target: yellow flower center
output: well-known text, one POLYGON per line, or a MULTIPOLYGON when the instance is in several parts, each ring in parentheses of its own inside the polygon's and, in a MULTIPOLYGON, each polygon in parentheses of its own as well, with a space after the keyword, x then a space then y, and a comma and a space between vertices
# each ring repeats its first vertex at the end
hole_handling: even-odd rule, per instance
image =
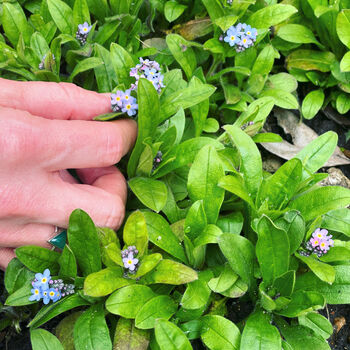
POLYGON ((43 295, 46 296, 47 294, 46 290, 45 292, 44 290, 43 295))
POLYGON ((319 243, 318 239, 317 241, 316 239, 314 242, 315 245, 318 245, 319 243))
POLYGON ((231 39, 233 42, 235 40, 235 36, 231 36, 230 40, 231 39))
POLYGON ((123 97, 127 100, 130 98, 128 97, 130 96, 126 95, 123 97))
POLYGON ((49 294, 51 295, 49 296, 54 296, 55 293, 51 291, 49 294))
POLYGON ((116 100, 119 101, 120 101, 120 97, 116 97, 116 100))
POLYGON ((246 43, 247 41, 247 39, 243 39, 243 42, 246 43))
POLYGON ((84 29, 83 27, 83 31, 86 32, 87 30, 86 26, 84 29))
POLYGON ((248 30, 247 35, 251 35, 251 32, 249 31, 248 30))
POLYGON ((322 238, 322 234, 318 234, 317 236, 318 238, 322 238))
POLYGON ((325 245, 325 243, 321 243, 321 246, 324 247, 325 245))
MULTIPOLYGON (((131 105, 129 104, 125 107, 128 109, 132 108, 131 107, 131 105)), ((131 261, 130 259, 129 261, 131 261)))
POLYGON ((39 294, 39 290, 36 289, 34 293, 37 294, 39 294))
POLYGON ((42 283, 46 283, 47 279, 46 278, 42 278, 42 283))
POLYGON ((132 264, 132 260, 128 260, 128 264, 131 265, 132 264))

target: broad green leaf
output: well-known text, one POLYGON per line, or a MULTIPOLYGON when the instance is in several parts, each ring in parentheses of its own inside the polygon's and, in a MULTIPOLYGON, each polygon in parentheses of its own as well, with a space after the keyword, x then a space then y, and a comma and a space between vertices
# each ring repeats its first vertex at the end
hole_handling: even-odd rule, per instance
POLYGON ((276 106, 286 109, 297 109, 299 108, 299 104, 297 100, 294 95, 290 93, 283 90, 275 89, 264 90, 260 95, 260 96, 265 97, 272 97, 276 106))
POLYGON ((232 269, 229 265, 229 264, 225 263, 224 268, 218 277, 214 278, 211 279, 208 283, 209 288, 216 293, 221 293, 228 290, 237 281, 239 277, 232 269))
POLYGON ((242 236, 237 235, 228 233, 223 233, 218 239, 218 243, 221 250, 234 272, 238 274, 246 284, 250 285, 253 277, 253 268, 255 256, 253 244, 247 239, 242 236))
MULTIPOLYGON (((132 58, 128 52, 121 46, 113 42, 110 49, 111 52, 112 60, 119 84, 123 84, 128 87, 133 81, 130 76, 130 69, 134 66, 134 62, 132 58)), ((146 89, 144 86, 142 90, 146 89)), ((139 93, 137 97, 140 97, 139 93)))
POLYGON ((132 191, 143 204, 156 212, 162 210, 166 203, 167 197, 167 189, 165 184, 161 181, 155 180, 150 178, 138 177, 130 179, 128 183, 132 191))
POLYGON ((181 300, 181 306, 186 309, 190 310, 195 309, 199 309, 203 307, 208 303, 211 291, 208 285, 208 281, 214 276, 210 270, 201 271, 198 275, 198 279, 188 284, 186 289, 181 300))
POLYGON ((64 2, 61 0, 47 0, 48 7, 50 14, 56 25, 62 33, 67 34, 72 34, 74 33, 73 24, 73 12, 71 8, 64 2))
POLYGON ((196 248, 208 244, 213 243, 217 243, 218 237, 220 237, 223 233, 221 229, 217 226, 212 224, 209 224, 203 231, 194 241, 194 245, 196 248))
POLYGON ((34 278, 34 273, 30 271, 20 262, 18 258, 13 258, 9 263, 7 267, 5 272, 4 283, 6 289, 9 294, 11 294, 26 284, 31 282, 34 278))
POLYGON ((255 12, 248 18, 247 23, 254 27, 258 29, 261 28, 268 28, 276 25, 284 21, 298 11, 294 6, 281 4, 276 4, 267 6, 255 12))
POLYGON ((316 291, 320 293, 325 297, 328 304, 345 304, 350 303, 350 273, 348 265, 339 265, 334 267, 336 273, 334 282, 330 286, 330 284, 322 281, 311 271, 298 277, 296 281, 296 290, 316 291))
POLYGON ((45 248, 32 245, 25 246, 19 247, 15 250, 17 258, 23 263, 26 267, 34 272, 42 273, 47 267, 53 275, 57 273, 59 268, 58 264, 58 260, 60 256, 60 253, 45 248))
POLYGON ((120 350, 147 350, 149 342, 150 337, 150 333, 148 331, 136 328, 134 322, 131 320, 120 317, 118 321, 113 344, 115 349, 120 350))
POLYGON ((235 24, 239 17, 235 15, 229 15, 221 17, 215 19, 214 22, 217 25, 221 28, 223 32, 226 32, 231 26, 235 24))
POLYGON ((321 293, 317 292, 309 291, 303 291, 299 290, 292 294, 290 303, 282 310, 274 312, 283 316, 291 318, 301 316, 311 311, 320 309, 324 308, 325 304, 325 300, 321 293))
POLYGON ((198 276, 196 271, 187 266, 172 260, 165 259, 160 261, 158 265, 152 271, 142 278, 144 282, 149 284, 162 283, 166 284, 179 285, 191 282, 197 280, 198 276))
POLYGON ((173 232, 170 227, 169 223, 160 215, 152 212, 144 211, 143 214, 146 220, 148 235, 150 241, 157 246, 178 259, 184 262, 187 262, 186 256, 179 240, 173 232))
POLYGON ((94 68, 97 83, 99 92, 108 92, 112 91, 114 84, 117 80, 116 74, 114 70, 110 52, 102 46, 96 43, 94 44, 96 55, 102 60, 103 64, 94 68))
POLYGON ((88 214, 79 209, 75 209, 72 213, 69 219, 68 238, 69 244, 76 258, 78 264, 84 276, 86 276, 94 272, 101 270, 101 255, 99 247, 99 240, 95 226, 88 214))
POLYGON ((326 187, 321 187, 314 190, 301 195, 292 201, 290 203, 290 208, 293 209, 299 210, 305 221, 311 220, 332 210, 347 207, 350 203, 350 190, 342 187, 334 186, 328 186, 326 187))
POLYGON ((302 171, 302 162, 298 159, 291 159, 280 167, 274 174, 266 179, 264 179, 258 193, 258 207, 266 200, 268 200, 269 208, 278 210, 284 207, 290 200, 296 192, 301 181, 302 171))
POLYGON ((350 235, 350 213, 349 209, 345 208, 341 209, 339 209, 331 211, 325 214, 323 218, 322 225, 321 227, 334 231, 343 233, 344 234, 349 237, 350 235))
POLYGON ((304 44, 313 43, 317 45, 319 44, 319 43, 310 29, 302 25, 298 24, 285 24, 278 29, 277 36, 288 42, 304 44))
POLYGON ((259 133, 253 136, 252 138, 255 143, 276 142, 282 142, 283 140, 281 136, 277 134, 271 133, 261 132, 263 133, 259 133))
POLYGON ((333 334, 333 327, 329 320, 323 316, 316 312, 310 312, 306 314, 299 317, 298 320, 299 324, 309 328, 316 332, 316 333, 320 335, 326 340, 333 334))
POLYGON ((276 278, 288 271, 289 265, 289 260, 290 252, 289 241, 287 233, 283 230, 279 229, 267 216, 263 216, 259 221, 257 227, 258 240, 256 246, 256 254, 258 259, 263 280, 266 286, 270 286, 276 278))
POLYGON ((138 312, 135 319, 135 324, 137 328, 142 329, 150 329, 154 328, 157 319, 164 319, 168 320, 177 310, 177 305, 170 296, 166 295, 160 295, 151 299, 144 304, 138 312))
POLYGON ((116 291, 111 295, 108 298, 105 305, 107 310, 112 313, 127 318, 135 318, 137 314, 142 307, 147 301, 156 296, 156 294, 149 287, 142 285, 131 285, 122 288, 116 291))
POLYGON ((331 156, 335 150, 337 145, 338 137, 336 133, 330 131, 323 134, 311 142, 298 153, 295 157, 301 160, 303 164, 303 179, 301 180, 306 180, 311 175, 321 168, 327 161, 331 156))
POLYGON ((85 299, 84 299, 78 294, 72 294, 74 295, 67 296, 54 303, 48 305, 41 308, 34 318, 29 322, 28 327, 35 328, 39 327, 43 324, 47 322, 58 315, 74 308, 82 306, 89 305, 89 302, 85 299))
POLYGON ((319 90, 314 90, 308 93, 305 97, 302 103, 302 114, 305 119, 312 119, 319 111, 322 107, 324 102, 325 95, 322 89, 317 89, 319 90))
POLYGON ((220 216, 216 224, 224 233, 227 233, 240 234, 243 227, 244 220, 243 216, 241 212, 234 212, 232 213, 224 216, 220 216))
POLYGON ((158 319, 155 324, 155 334, 156 340, 160 350, 192 350, 192 347, 188 339, 181 329, 179 328, 173 323, 166 320, 158 319))
POLYGON ((336 28, 339 39, 341 40, 343 44, 347 46, 348 49, 350 49, 350 10, 348 9, 344 9, 338 14, 336 22, 336 28))
POLYGON ((263 349, 276 350, 281 350, 281 337, 278 330, 275 326, 271 325, 271 316, 259 310, 254 313, 250 315, 247 321, 242 334, 240 346, 240 350, 259 350, 263 349))
POLYGON ((76 260, 74 254, 68 245, 66 244, 63 249, 61 255, 58 260, 59 266, 60 264, 59 276, 75 278, 77 275, 77 265, 76 260))
POLYGON ((78 25, 83 23, 86 22, 90 24, 90 17, 89 8, 86 0, 75 0, 74 3, 73 12, 73 16, 75 29, 78 29, 78 25))
POLYGON ((92 0, 87 0, 88 6, 91 13, 97 16, 100 20, 104 21, 108 11, 108 4, 107 0, 98 0, 100 1, 92 0))
POLYGON ((243 131, 240 128, 229 125, 224 126, 224 128, 227 132, 232 142, 237 148, 241 158, 240 163, 240 171, 243 175, 244 179, 244 182, 250 196, 251 196, 253 200, 256 196, 260 185, 262 180, 262 162, 260 153, 257 147, 252 139, 243 131))
POLYGON ((336 60, 334 54, 330 52, 324 52, 313 50, 307 50, 302 49, 293 51, 287 58, 286 60, 288 71, 294 68, 299 69, 306 71, 315 70, 323 72, 328 72, 331 70, 331 66, 336 60))
POLYGON ((188 46, 188 41, 183 38, 177 34, 168 34, 166 37, 166 42, 170 51, 176 60, 180 65, 184 71, 189 81, 192 76, 193 72, 196 67, 196 57, 194 52, 192 48, 188 46))
POLYGON ((298 83, 294 76, 290 74, 283 72, 280 73, 271 75, 270 75, 268 79, 267 85, 269 88, 273 88, 283 90, 290 93, 294 92, 297 88, 298 87, 298 83))
POLYGON ((341 60, 340 64, 340 68, 341 72, 350 72, 350 52, 347 52, 343 57, 341 60))
POLYGON ((202 318, 203 327, 201 333, 201 338, 203 342, 209 349, 214 350, 238 350, 241 336, 238 327, 228 319, 218 315, 207 315, 202 318))
POLYGON ((225 12, 223 7, 221 3, 217 0, 202 0, 203 3, 206 8, 211 20, 214 22, 216 19, 221 17, 225 16, 225 12))
POLYGON ((36 303, 36 302, 29 301, 29 298, 32 294, 31 290, 32 288, 31 281, 29 281, 25 284, 8 296, 5 302, 5 305, 14 306, 21 306, 28 305, 36 303))
POLYGON ((62 350, 64 349, 62 345, 58 339, 51 333, 46 330, 42 329, 35 329, 30 331, 30 336, 32 348, 34 350, 62 350))
POLYGON ((281 296, 286 297, 288 297, 293 293, 295 284, 295 277, 296 273, 295 270, 290 270, 275 279, 273 284, 273 288, 275 288, 277 292, 281 294, 281 296))
POLYGON ((148 242, 148 235, 145 217, 140 211, 134 211, 128 218, 124 226, 123 233, 123 237, 124 243, 128 246, 136 246, 139 252, 139 256, 144 255, 147 250, 148 242))
MULTIPOLYGON (((159 101, 158 94, 153 86, 151 82, 145 79, 141 78, 138 84, 138 88, 137 92, 139 109, 138 110, 138 135, 136 143, 128 163, 128 173, 129 177, 133 177, 135 174, 139 159, 144 147, 143 142, 148 137, 152 137, 159 122, 159 101)), ((120 82, 120 78, 118 74, 119 83, 120 82)), ((129 75, 129 68, 128 73, 129 75)))
POLYGON ((120 267, 109 267, 96 272, 91 274, 87 276, 84 282, 84 294, 93 297, 100 297, 108 295, 115 291, 115 290, 129 285, 133 283, 133 281, 129 279, 124 278, 122 270, 120 267))
POLYGON ((187 7, 187 6, 180 4, 176 1, 172 0, 171 1, 167 1, 164 6, 164 15, 168 22, 172 22, 176 20, 177 18, 181 16, 181 15, 187 7))
POLYGON ((74 343, 76 349, 95 350, 97 349, 102 350, 112 350, 112 343, 110 337, 109 330, 106 322, 103 304, 94 304, 81 315, 77 320, 74 326, 74 343))
POLYGON ((323 263, 316 259, 312 256, 303 256, 299 254, 296 254, 296 257, 306 264, 314 274, 318 277, 323 281, 328 283, 331 284, 335 281, 335 271, 333 266, 323 263))
POLYGON ((158 253, 154 253, 146 256, 142 259, 135 275, 130 277, 137 279, 138 278, 139 278, 143 276, 154 269, 162 259, 162 255, 158 253))
POLYGON ((69 78, 70 83, 71 82, 75 79, 73 78, 80 73, 84 72, 88 70, 93 69, 103 64, 103 62, 100 58, 96 57, 89 57, 79 62, 75 67, 69 78))
POLYGON ((260 74, 265 75, 269 74, 273 66, 275 57, 275 55, 274 57, 275 51, 272 45, 266 45, 262 51, 259 54, 253 66, 252 71, 253 74, 260 74))
POLYGON ((198 152, 190 169, 188 177, 188 182, 187 186, 189 195, 192 201, 203 200, 204 208, 208 222, 214 224, 216 223, 224 197, 224 190, 218 186, 218 181, 225 175, 224 170, 218 154, 213 146, 208 145, 198 152))
POLYGON ((347 242, 339 241, 335 241, 335 246, 327 252, 328 253, 319 259, 323 262, 331 262, 342 261, 346 261, 350 260, 350 248, 347 244, 347 242), (345 244, 344 245, 344 246, 341 245, 345 244))
POLYGON ((207 219, 206 214, 204 209, 203 200, 199 200, 195 202, 194 202, 191 207, 190 207, 186 216, 185 225, 184 227, 186 235, 192 240, 199 236, 204 229, 206 228, 207 224, 207 219))
POLYGON ((161 98, 160 113, 160 118, 159 122, 163 122, 168 118, 173 115, 181 108, 185 109, 194 106, 203 101, 207 99, 214 93, 216 88, 214 86, 207 84, 202 84, 204 85, 194 87, 194 86, 181 89, 176 91, 161 98))
POLYGON ((300 246, 304 238, 305 234, 305 223, 303 217, 295 210, 286 212, 283 217, 281 217, 275 222, 276 226, 284 230, 287 234, 289 238, 290 248, 290 254, 293 254, 300 246))
POLYGON ((73 313, 72 313, 62 319, 55 329, 55 334, 62 344, 64 349, 67 350, 75 350, 74 345, 74 325, 76 321, 80 316, 82 313, 82 311, 78 311, 73 313))
POLYGON ((48 53, 50 49, 45 39, 41 33, 39 32, 35 32, 31 37, 30 42, 30 46, 37 55, 40 60, 48 53))
POLYGON ((248 285, 247 284, 243 282, 241 278, 238 278, 234 284, 228 289, 220 293, 221 294, 229 298, 238 298, 242 296, 246 293, 248 289, 248 285))
POLYGON ((350 102, 347 93, 342 93, 338 95, 336 101, 336 107, 337 111, 341 114, 346 114, 350 109, 350 102))

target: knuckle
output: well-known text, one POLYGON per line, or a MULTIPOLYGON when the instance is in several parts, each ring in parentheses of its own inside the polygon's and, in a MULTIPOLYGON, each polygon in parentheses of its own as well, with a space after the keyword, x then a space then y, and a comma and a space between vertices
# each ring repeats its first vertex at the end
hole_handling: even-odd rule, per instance
POLYGON ((114 128, 111 128, 107 127, 104 132, 105 137, 104 141, 104 145, 101 150, 102 154, 101 153, 101 158, 106 166, 113 165, 119 161, 122 155, 122 144, 121 140, 117 135, 119 134, 115 133, 115 132, 114 128))
POLYGON ((124 205, 119 197, 110 195, 111 204, 106 218, 105 225, 105 226, 114 229, 118 229, 121 225, 124 218, 125 213, 125 209, 124 205))

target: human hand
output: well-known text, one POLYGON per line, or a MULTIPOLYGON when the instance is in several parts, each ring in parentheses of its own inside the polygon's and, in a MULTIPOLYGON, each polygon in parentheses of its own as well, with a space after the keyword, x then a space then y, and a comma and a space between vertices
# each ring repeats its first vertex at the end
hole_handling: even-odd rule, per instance
POLYGON ((128 152, 135 142, 137 131, 136 123, 132 120, 121 120, 107 123, 91 121, 93 117, 110 111, 110 99, 108 94, 100 94, 82 89, 72 84, 65 83, 19 82, 0 79, 0 266, 3 270, 15 255, 13 249, 19 246, 31 244, 48 247, 47 241, 54 236, 55 225, 66 229, 70 213, 77 208, 81 208, 89 214, 97 225, 118 228, 122 223, 127 192, 125 179, 114 165, 128 152), (66 169, 76 169, 82 184, 78 183, 66 169))

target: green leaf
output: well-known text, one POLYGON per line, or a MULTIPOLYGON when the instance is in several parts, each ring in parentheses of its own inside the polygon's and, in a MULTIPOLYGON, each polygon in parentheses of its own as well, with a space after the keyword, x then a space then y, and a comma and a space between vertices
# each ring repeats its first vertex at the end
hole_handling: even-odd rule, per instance
POLYGON ((334 54, 330 52, 324 52, 313 50, 306 50, 303 49, 299 50, 295 50, 287 57, 286 61, 288 70, 290 70, 294 68, 304 70, 306 71, 315 70, 323 72, 328 72, 331 70, 331 66, 336 60, 334 54))
MULTIPOLYGON (((138 93, 137 91, 139 109, 138 110, 138 135, 136 143, 128 163, 128 173, 129 177, 133 177, 135 174, 139 159, 144 147, 143 141, 148 137, 152 137, 159 122, 159 101, 158 94, 153 86, 151 82, 145 79, 141 78, 138 84, 138 93)), ((129 75, 129 69, 128 72, 129 75)))
POLYGON ((242 230, 243 226, 244 219, 242 213, 240 212, 234 212, 232 213, 224 216, 220 216, 216 224, 224 233, 240 234, 242 230))
POLYGON ((311 329, 321 336, 326 340, 333 334, 333 327, 329 320, 323 316, 316 312, 310 312, 306 314, 299 317, 298 320, 299 324, 309 328, 311 329))
POLYGON ((79 266, 84 276, 86 276, 94 272, 101 270, 101 255, 99 247, 99 240, 95 226, 88 214, 79 209, 75 209, 72 213, 69 219, 68 238, 69 244, 75 256, 79 266))
POLYGON ((267 6, 255 12, 248 18, 247 23, 254 27, 258 29, 261 28, 268 28, 276 25, 284 21, 298 11, 294 6, 281 4, 277 4, 273 5, 267 6))
POLYGON ((72 34, 74 33, 73 24, 73 12, 72 10, 66 3, 61 0, 47 0, 47 3, 49 11, 56 25, 62 33, 67 34, 72 34))
POLYGON ((334 210, 329 212, 324 215, 321 227, 323 228, 342 233, 349 237, 350 235, 350 211, 346 208, 342 208, 344 209, 340 209, 334 210))
POLYGON ((30 42, 30 46, 37 55, 40 60, 48 53, 50 49, 45 39, 41 33, 39 32, 35 32, 31 37, 30 42))
POLYGON ((120 317, 118 321, 113 344, 115 349, 120 350, 147 350, 149 342, 150 334, 148 331, 136 328, 134 322, 131 320, 120 317))
POLYGON ((145 217, 140 211, 134 211, 128 218, 125 224, 123 232, 123 237, 124 243, 128 246, 135 246, 139 252, 139 256, 143 256, 147 250, 148 242, 148 235, 145 217))
POLYGON ((347 52, 343 57, 340 63, 340 68, 341 72, 349 72, 350 70, 350 52, 347 52))
POLYGON ((274 312, 280 315, 291 318, 301 316, 313 310, 323 309, 325 305, 325 300, 321 293, 317 292, 309 291, 303 291, 299 290, 292 294, 290 303, 282 310, 274 312))
POLYGON ((350 203, 350 190, 342 187, 334 186, 327 187, 318 188, 312 191, 307 192, 301 195, 295 199, 290 203, 290 208, 299 210, 305 221, 311 220, 332 210, 347 207, 350 203))
POLYGON ((45 248, 32 245, 25 246, 19 247, 15 250, 17 258, 23 263, 26 267, 34 272, 41 273, 47 268, 50 270, 51 274, 57 274, 59 266, 58 265, 58 260, 60 256, 60 253, 45 248))
POLYGON ((224 190, 217 186, 219 179, 223 177, 225 173, 219 157, 214 147, 209 145, 198 152, 190 169, 188 177, 188 182, 187 186, 190 197, 192 201, 203 200, 204 208, 208 222, 209 223, 216 223, 219 214, 220 208, 224 198, 224 190))
POLYGON ((69 82, 73 82, 74 77, 80 73, 84 72, 88 70, 93 69, 103 64, 103 62, 100 58, 96 57, 89 57, 79 62, 75 67, 69 78, 69 82))
POLYGON ((115 43, 112 43, 110 50, 114 67, 118 80, 118 84, 123 84, 128 87, 132 81, 130 74, 130 69, 134 66, 134 62, 130 54, 121 46, 115 43))
POLYGON ((270 75, 268 79, 267 85, 269 88, 273 88, 283 90, 287 92, 291 93, 297 90, 298 84, 297 80, 296 79, 293 75, 283 72, 280 73, 271 75, 270 75))
POLYGON ((259 221, 257 227, 258 240, 256 246, 256 253, 264 283, 267 287, 271 285, 276 278, 288 271, 289 265, 289 258, 290 254, 289 249, 289 241, 287 233, 283 230, 279 229, 267 216, 263 216, 259 221))
POLYGON ((217 243, 217 241, 218 237, 222 235, 222 231, 218 226, 211 224, 209 224, 203 231, 194 241, 194 245, 196 248, 207 244, 213 243, 217 243))
POLYGON ((297 100, 294 95, 290 93, 283 90, 275 89, 264 90, 260 95, 260 96, 265 97, 272 97, 274 100, 276 106, 286 109, 297 109, 299 108, 299 104, 297 100))
POLYGON ((74 325, 76 321, 82 313, 82 311, 79 311, 72 313, 62 319, 58 325, 55 330, 55 334, 62 344, 64 349, 67 350, 74 350, 74 325))
POLYGON ((186 235, 192 240, 199 236, 202 231, 206 228, 207 224, 207 218, 204 209, 203 200, 199 200, 195 202, 194 202, 187 212, 184 229, 185 228, 186 235))
MULTIPOLYGON (((94 68, 97 83, 99 92, 108 92, 112 91, 115 82, 118 80, 114 69, 110 52, 102 46, 96 43, 94 44, 95 52, 96 56, 102 60, 103 64, 94 68)), ((95 116, 94 120, 106 120, 101 118, 103 116, 99 116, 99 119, 95 116)), ((121 115, 118 113, 111 113, 116 116, 121 115)))
POLYGON ((208 285, 208 281, 214 276, 210 270, 201 271, 198 275, 198 279, 188 284, 186 289, 181 300, 181 306, 188 310, 199 309, 203 307, 208 303, 211 291, 208 285))
POLYGON ((296 273, 295 270, 290 270, 275 279, 273 284, 273 288, 275 288, 277 292, 281 294, 281 296, 288 297, 292 294, 294 289, 295 283, 295 277, 296 273))
POLYGON ((79 24, 83 24, 84 22, 91 23, 90 18, 90 14, 88 5, 86 0, 75 0, 74 2, 73 13, 74 25, 77 29, 79 24))
POLYGON ((77 267, 76 260, 74 254, 68 245, 65 245, 63 249, 62 253, 58 260, 59 266, 60 264, 59 276, 75 278, 77 275, 77 267))
POLYGON ((14 306, 21 306, 28 305, 36 303, 36 302, 29 301, 29 298, 32 294, 31 290, 32 288, 31 281, 28 281, 28 282, 8 296, 5 302, 5 305, 14 306))
POLYGON ((246 284, 250 285, 253 277, 253 268, 255 256, 253 244, 249 240, 242 236, 237 235, 233 234, 225 233, 218 238, 218 243, 221 250, 234 272, 238 274, 246 284))
POLYGON ((156 340, 160 350, 192 350, 192 346, 186 336, 180 328, 179 328, 173 323, 166 320, 158 319, 155 324, 155 334, 156 340))
POLYGON ((264 179, 258 193, 258 207, 267 199, 268 200, 269 208, 278 210, 284 207, 291 199, 296 192, 301 181, 302 173, 302 162, 298 159, 292 159, 282 165, 274 174, 266 179, 264 179))
POLYGON ((260 74, 265 75, 269 74, 273 66, 275 57, 275 50, 272 45, 266 45, 263 49, 259 54, 253 66, 252 71, 253 74, 260 74))
POLYGON ((227 125, 223 127, 227 132, 232 142, 237 148, 241 158, 240 163, 240 171, 244 177, 244 182, 249 194, 253 200, 256 196, 260 185, 262 180, 262 162, 260 153, 257 147, 252 139, 243 131, 239 128, 231 125, 227 125))
POLYGON ((116 291, 111 295, 108 298, 106 302, 106 309, 110 312, 114 314, 119 315, 126 318, 135 318, 137 314, 142 307, 147 301, 156 296, 152 289, 146 286, 142 285, 131 285, 122 288, 116 291))
POLYGON ((137 328, 142 329, 150 329, 154 328, 157 319, 164 319, 168 320, 177 310, 177 304, 173 301, 171 297, 167 295, 160 295, 151 299, 144 304, 138 312, 135 319, 135 324, 137 328))
POLYGON ((285 24, 278 29, 277 36, 288 42, 304 44, 313 43, 315 43, 317 46, 319 43, 310 29, 302 25, 298 24, 285 24))
POLYGON ((337 111, 341 114, 346 114, 350 109, 350 102, 347 93, 342 93, 338 95, 336 101, 336 107, 337 111))
POLYGON ((275 326, 271 325, 271 316, 261 311, 256 311, 255 313, 251 314, 246 322, 242 335, 240 347, 240 350, 258 350, 262 349, 277 350, 281 350, 281 337, 278 330, 275 326))
POLYGON ((28 270, 17 258, 13 258, 9 263, 7 267, 5 272, 4 283, 6 289, 9 294, 11 294, 33 280, 34 278, 34 273, 28 270))
POLYGON ((89 302, 85 299, 84 299, 78 294, 72 294, 74 295, 67 296, 52 304, 47 305, 40 309, 40 310, 27 326, 35 329, 36 328, 47 322, 58 315, 74 308, 82 306, 89 305, 89 302))
POLYGON ((132 191, 143 204, 156 212, 158 212, 162 210, 166 203, 167 197, 167 189, 165 184, 161 181, 155 180, 150 178, 138 177, 130 179, 128 183, 132 191))
POLYGON ((284 230, 287 234, 289 238, 290 248, 290 254, 293 254, 300 246, 304 238, 305 234, 305 223, 303 217, 295 210, 291 210, 286 213, 275 222, 276 226, 284 230))
POLYGON ((152 271, 142 278, 144 282, 149 284, 160 283, 176 285, 179 285, 192 282, 198 278, 196 271, 182 264, 172 260, 165 259, 160 261, 158 265, 152 271))
POLYGON ((344 9, 340 12, 339 12, 337 17, 336 24, 336 28, 339 39, 341 40, 343 44, 347 46, 348 49, 350 49, 350 10, 348 9, 344 9))
POLYGON ((336 148, 338 140, 337 134, 331 131, 330 131, 323 134, 311 142, 298 153, 295 157, 301 160, 303 164, 303 176, 302 181, 306 180, 311 175, 321 168, 333 154, 336 148))
POLYGON ((305 263, 310 269, 313 273, 323 281, 328 283, 331 284, 335 281, 335 270, 333 266, 323 263, 311 256, 303 256, 297 253, 296 252, 296 257, 305 263))
POLYGON ((180 260, 186 263, 187 261, 184 251, 179 240, 176 236, 171 229, 169 224, 161 215, 154 213, 145 211, 143 214, 146 220, 148 234, 150 242, 151 242, 168 253, 180 260))
POLYGON ((176 20, 177 18, 181 16, 181 15, 187 7, 187 6, 178 3, 178 2, 171 0, 172 1, 167 1, 164 6, 164 15, 168 22, 172 22, 176 20))
POLYGON ((142 259, 135 275, 129 277, 131 277, 137 279, 143 276, 154 269, 162 259, 162 255, 158 253, 154 253, 146 256, 142 259))
POLYGON ((306 95, 303 101, 302 106, 302 114, 305 119, 312 119, 319 111, 322 107, 324 102, 325 95, 322 89, 318 89, 310 92, 306 95))
POLYGON ((196 57, 194 52, 192 48, 188 46, 189 42, 179 35, 177 34, 168 34, 166 37, 166 42, 170 51, 176 60, 180 65, 187 76, 188 80, 192 77, 193 72, 196 67, 196 57))
POLYGON ((46 330, 42 329, 35 329, 30 331, 30 336, 32 348, 34 350, 62 350, 64 349, 62 345, 58 339, 51 333, 46 330))
POLYGON ((109 331, 105 318, 105 316, 103 304, 94 304, 81 315, 77 320, 74 327, 74 344, 76 349, 93 350, 99 349, 100 350, 112 350, 112 343, 110 338, 109 331))
POLYGON ((202 318, 202 323, 203 325, 201 333, 201 338, 203 342, 209 349, 214 350, 221 350, 225 349, 230 350, 238 350, 240 342, 240 334, 239 330, 236 325, 229 320, 221 316, 217 315, 207 315, 202 318))
POLYGON ((122 270, 120 267, 109 267, 88 275, 84 282, 84 294, 93 297, 100 297, 108 295, 115 291, 115 290, 129 285, 133 283, 133 281, 129 279, 124 278, 122 270))
POLYGON ((221 293, 226 291, 235 284, 239 277, 232 269, 229 265, 229 264, 225 263, 224 268, 218 277, 214 278, 211 279, 208 283, 209 288, 216 293, 221 293))

